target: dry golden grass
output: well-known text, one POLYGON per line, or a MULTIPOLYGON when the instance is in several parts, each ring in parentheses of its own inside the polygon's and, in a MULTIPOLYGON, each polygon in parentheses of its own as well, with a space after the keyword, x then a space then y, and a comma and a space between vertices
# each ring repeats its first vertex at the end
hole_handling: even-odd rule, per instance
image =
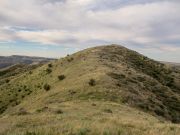
POLYGON ((26 110, 30 113, 26 115, 16 115, 18 114, 10 115, 4 115, 0 120, 0 126, 1 128, 0 133, 4 135, 24 135, 32 133, 34 135, 67 135, 177 135, 180 131, 180 126, 178 125, 168 123, 163 120, 159 120, 156 118, 150 115, 124 105, 111 102, 89 101, 85 101, 75 100, 77 101, 72 101, 53 104, 49 104, 45 109, 41 111, 33 110, 26 110), (59 109, 63 112, 57 113, 59 109), (108 112, 105 110, 110 110, 113 112, 108 112))

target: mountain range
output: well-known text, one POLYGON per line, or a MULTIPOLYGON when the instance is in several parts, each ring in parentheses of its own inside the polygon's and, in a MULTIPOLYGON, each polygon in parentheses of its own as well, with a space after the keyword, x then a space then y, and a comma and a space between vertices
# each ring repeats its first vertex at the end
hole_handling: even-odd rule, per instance
POLYGON ((0 56, 0 69, 4 68, 17 64, 26 64, 30 65, 31 64, 44 63, 48 62, 55 59, 50 58, 37 57, 23 56, 17 55, 13 55, 11 56, 0 56))

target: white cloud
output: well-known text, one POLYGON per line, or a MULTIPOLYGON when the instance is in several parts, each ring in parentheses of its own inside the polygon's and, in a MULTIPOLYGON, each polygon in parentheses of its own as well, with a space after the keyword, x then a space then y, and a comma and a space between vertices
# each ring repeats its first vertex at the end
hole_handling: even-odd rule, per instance
POLYGON ((27 1, 21 0, 0 0, 0 42, 21 40, 31 42, 35 42, 46 45, 57 45, 77 48, 84 48, 95 43, 103 44, 106 43, 126 43, 136 47, 152 47, 164 51, 172 50, 179 46, 180 25, 180 2, 177 0, 138 0, 130 1, 114 0, 112 3, 107 0, 29 0, 27 1), (170 49, 162 49, 165 47, 170 49))
POLYGON ((28 41, 41 43, 47 45, 58 45, 58 41, 63 41, 68 39, 72 39, 74 37, 70 35, 70 34, 65 31, 49 30, 45 30, 41 31, 20 31, 16 32, 16 35, 19 39, 26 40, 28 41))

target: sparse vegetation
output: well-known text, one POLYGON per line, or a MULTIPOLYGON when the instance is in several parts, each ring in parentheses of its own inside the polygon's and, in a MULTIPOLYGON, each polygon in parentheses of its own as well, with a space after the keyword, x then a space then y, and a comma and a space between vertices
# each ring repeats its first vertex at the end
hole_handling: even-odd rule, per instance
POLYGON ((64 80, 66 78, 65 75, 59 75, 58 78, 60 80, 64 80))
POLYGON ((53 66, 50 62, 48 65, 49 69, 50 68, 53 66))
POLYGON ((72 58, 68 58, 67 61, 70 62, 74 60, 74 58, 70 57, 72 58))
POLYGON ((63 114, 63 111, 60 109, 59 109, 54 112, 57 114, 63 114))
POLYGON ((179 106, 180 102, 179 95, 179 71, 174 72, 172 68, 167 67, 140 55, 141 56, 134 56, 139 54, 130 51, 122 47, 111 46, 99 47, 86 50, 72 55, 67 58, 63 58, 53 62, 53 66, 45 65, 34 68, 21 67, 21 68, 7 69, 1 72, 0 79, 0 113, 4 113, 0 117, 0 134, 7 135, 24 135, 28 134, 39 135, 75 135, 79 134, 96 135, 102 135, 106 134, 113 135, 146 135, 150 134, 157 135, 178 135, 180 128, 178 124, 173 124, 169 121, 179 124, 180 120, 179 106), (67 62, 69 58, 74 58, 72 63, 67 62), (6 79, 11 80, 5 84, 6 79), (132 60, 127 57, 133 56, 132 60), (46 69, 52 70, 47 72, 46 69), (33 73, 29 74, 30 70, 33 73), (64 79, 64 81, 57 81, 64 79))
POLYGON ((45 89, 43 90, 49 91, 51 87, 50 85, 46 83, 47 84, 44 84, 43 88, 45 89))
POLYGON ((8 83, 11 81, 8 79, 7 78, 5 82, 8 83))
POLYGON ((52 69, 48 68, 46 70, 47 74, 50 74, 52 71, 52 69))
POLYGON ((96 84, 96 83, 95 79, 90 79, 89 82, 90 87, 91 86, 95 86, 96 84))

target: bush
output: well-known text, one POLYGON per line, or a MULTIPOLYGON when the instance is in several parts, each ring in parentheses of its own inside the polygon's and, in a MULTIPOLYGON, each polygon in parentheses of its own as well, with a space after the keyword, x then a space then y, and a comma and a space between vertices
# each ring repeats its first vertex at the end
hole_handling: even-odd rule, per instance
POLYGON ((8 79, 6 79, 5 82, 8 83, 11 81, 8 79))
POLYGON ((44 87, 45 90, 48 91, 50 90, 50 85, 49 84, 45 84, 44 87))
POLYGON ((159 116, 164 116, 164 111, 160 109, 155 109, 154 112, 159 116))
POLYGON ((66 61, 70 62, 74 60, 74 58, 68 58, 68 60, 66 61))
POLYGON ((48 74, 52 72, 53 71, 49 68, 47 68, 46 71, 48 74))
POLYGON ((60 109, 59 109, 54 112, 57 114, 63 114, 63 111, 60 109))
POLYGON ((48 63, 48 67, 51 68, 52 66, 51 62, 49 65, 48 63))
POLYGON ((19 89, 18 92, 21 92, 23 90, 19 89))
POLYGON ((96 81, 94 79, 90 79, 89 84, 91 86, 95 86, 96 85, 96 81))
POLYGON ((65 79, 65 75, 59 75, 58 78, 60 80, 64 80, 65 79))

